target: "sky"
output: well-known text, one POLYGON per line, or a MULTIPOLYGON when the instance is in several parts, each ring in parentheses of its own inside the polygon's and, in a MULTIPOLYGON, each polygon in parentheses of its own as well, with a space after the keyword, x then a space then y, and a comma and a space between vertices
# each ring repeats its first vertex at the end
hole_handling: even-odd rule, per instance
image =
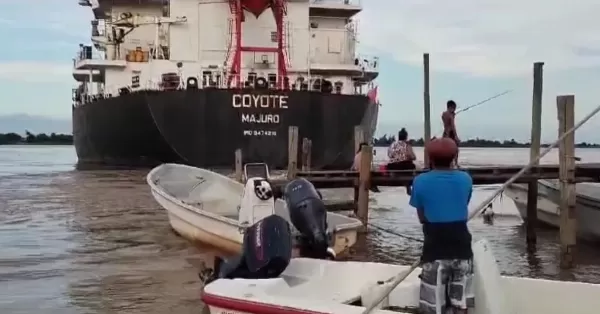
MULTIPOLYGON (((454 99, 460 107, 465 107, 507 90, 513 92, 456 116, 460 139, 480 137, 494 139, 514 139, 527 141, 530 136, 533 62, 544 61, 543 141, 551 141, 557 137, 556 95, 576 94, 576 121, 582 118, 599 104, 595 97, 600 94, 595 87, 600 86, 600 24, 596 16, 600 9, 600 1, 580 0, 569 2, 562 0, 454 0, 362 0, 364 10, 358 16, 361 52, 380 57, 379 94, 382 105, 379 118, 378 133, 394 133, 401 127, 406 127, 412 137, 422 137, 423 105, 423 84, 422 53, 430 53, 432 119, 433 133, 438 134, 441 128, 440 116, 448 99, 454 99)), ((77 0, 1 0, 0 5, 0 39, 3 44, 0 53, 0 115, 26 114, 61 119, 70 119, 71 90, 75 84, 71 75, 72 61, 80 42, 89 42, 91 9, 77 5, 77 0)), ((594 118, 577 133, 577 141, 600 142, 600 133, 594 130, 600 126, 600 116, 594 118)))

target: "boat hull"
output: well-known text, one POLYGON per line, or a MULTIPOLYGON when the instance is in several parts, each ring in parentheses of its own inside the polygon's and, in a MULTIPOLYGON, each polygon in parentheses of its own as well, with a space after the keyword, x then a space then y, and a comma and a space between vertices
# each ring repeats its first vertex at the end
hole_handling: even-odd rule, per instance
MULTIPOLYGON (((577 237, 595 242, 600 241, 600 230, 597 226, 600 221, 600 200, 598 200, 578 194, 576 200, 577 232, 577 237)), ((559 208, 560 200, 560 191, 557 185, 546 181, 540 181, 538 184, 538 206, 537 213, 538 221, 549 227, 558 228, 560 225, 560 212, 559 208)), ((527 220, 527 185, 521 184, 513 184, 507 188, 505 194, 513 200, 522 218, 527 220)))
POLYGON ((312 150, 311 163, 315 169, 343 169, 351 166, 354 154, 354 126, 362 126, 366 131, 366 138, 371 138, 375 131, 379 106, 373 103, 368 97, 360 95, 346 95, 304 91, 270 91, 221 89, 199 89, 174 91, 143 91, 111 98, 102 99, 73 108, 74 142, 80 164, 129 165, 155 165, 167 162, 179 162, 198 167, 231 167, 234 162, 234 154, 237 149, 242 149, 243 162, 264 162, 274 169, 286 169, 288 160, 288 130, 291 125, 299 128, 299 143, 304 138, 312 139, 312 150))
POLYGON ((190 210, 176 205, 158 193, 153 191, 153 196, 161 206, 167 210, 169 222, 173 230, 181 236, 191 242, 196 242, 204 244, 208 244, 228 254, 236 254, 241 252, 241 244, 243 240, 243 235, 237 226, 203 215, 194 212, 190 210))

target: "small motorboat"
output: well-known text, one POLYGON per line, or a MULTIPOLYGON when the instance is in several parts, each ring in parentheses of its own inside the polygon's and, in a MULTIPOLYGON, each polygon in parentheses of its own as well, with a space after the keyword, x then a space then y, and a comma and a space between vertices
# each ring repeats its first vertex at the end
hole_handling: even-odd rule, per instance
MULTIPOLYGON (((362 314, 367 307, 374 306, 373 314, 418 313, 418 306, 420 289, 419 268, 381 263, 342 261, 290 257, 288 246, 283 238, 273 236, 283 229, 277 222, 264 223, 261 228, 271 225, 270 237, 263 237, 245 245, 243 254, 232 261, 225 262, 218 274, 209 280, 202 293, 202 299, 210 313, 263 314, 362 314), (394 277, 407 272, 411 272, 381 303, 375 304, 385 290, 390 290, 394 277), (255 246, 260 241, 263 247, 270 247, 269 251, 255 246), (270 239, 275 242, 264 243, 270 239)), ((596 314, 600 305, 600 285, 575 282, 567 282, 504 276, 500 275, 496 261, 486 240, 482 240, 473 244, 474 258, 474 272, 467 302, 471 306, 467 313, 480 314, 596 314)), ((256 231, 252 229, 251 234, 256 235, 256 231)))
MULTIPOLYGON (((596 242, 600 241, 600 228, 597 227, 600 222, 600 185, 595 183, 577 183, 576 188, 577 195, 576 200, 577 230, 577 236, 583 239, 596 242)), ((538 183, 538 202, 537 217, 539 221, 548 226, 556 228, 560 227, 560 189, 558 180, 540 180, 538 183)), ((505 194, 514 201, 520 215, 523 219, 527 219, 527 202, 528 186, 525 184, 512 184, 506 189, 505 194)))
MULTIPOLYGON (((300 192, 305 193, 299 196, 291 192, 291 181, 285 188, 282 197, 276 196, 267 178, 257 177, 249 178, 245 185, 223 175, 209 170, 178 164, 164 164, 153 169, 147 176, 147 181, 156 200, 167 212, 171 226, 179 234, 189 240, 205 243, 229 253, 240 253, 245 229, 263 218, 273 214, 279 215, 291 224, 296 239, 314 241, 315 229, 324 227, 313 221, 323 220, 330 247, 338 255, 356 243, 357 233, 362 226, 361 222, 357 219, 326 211, 320 195, 308 181, 301 179, 295 181, 295 187, 301 186, 300 192), (300 222, 293 223, 290 211, 298 213, 300 222), (313 223, 310 228, 306 227, 307 221, 313 223), (301 206, 301 208, 288 208, 291 206, 301 206), (301 229, 310 229, 302 234, 301 229), (305 214, 317 216, 304 217, 305 214)), ((268 176, 268 169, 262 172, 268 176)))

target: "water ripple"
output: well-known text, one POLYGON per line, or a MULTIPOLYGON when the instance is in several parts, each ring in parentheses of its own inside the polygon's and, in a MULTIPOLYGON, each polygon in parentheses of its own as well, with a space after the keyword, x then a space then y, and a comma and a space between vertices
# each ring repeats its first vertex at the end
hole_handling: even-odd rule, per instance
MULTIPOLYGON (((26 314, 42 312, 46 314, 165 313, 200 313, 199 291, 200 287, 193 264, 198 260, 210 261, 215 252, 204 247, 200 250, 178 237, 171 231, 165 213, 154 201, 145 182, 146 171, 73 171, 74 153, 72 147, 33 148, 29 147, 0 147, 0 283, 0 306, 2 314, 26 314)), ((578 246, 578 266, 571 272, 561 271, 557 264, 558 256, 557 232, 553 230, 540 230, 537 251, 530 253, 525 244, 523 226, 512 201, 505 197, 494 200, 494 211, 499 215, 492 226, 484 224, 479 216, 469 225, 475 238, 488 238, 497 255, 501 272, 512 275, 594 282, 600 282, 600 254, 594 247, 583 244, 578 246)), ((422 237, 421 227, 403 189, 383 187, 381 193, 371 195, 371 222, 388 229, 417 238, 422 237)), ((421 244, 373 229, 366 237, 360 240, 351 259, 401 263, 411 263, 419 257, 421 244)), ((468 149, 461 151, 461 156, 476 165, 480 161, 521 163, 529 158, 528 150, 500 150, 491 155, 468 149)), ((476 187, 473 200, 474 206, 490 195, 498 186, 476 187)), ((353 194, 350 190, 322 191, 326 198, 349 199, 353 194)), ((577 153, 587 160, 599 159, 600 154, 577 153)))

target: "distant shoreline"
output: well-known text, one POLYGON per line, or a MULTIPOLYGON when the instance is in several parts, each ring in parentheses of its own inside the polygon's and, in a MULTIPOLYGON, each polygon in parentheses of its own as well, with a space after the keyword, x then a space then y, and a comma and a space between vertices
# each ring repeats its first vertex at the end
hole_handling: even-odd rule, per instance
MULTIPOLYGON (((523 143, 515 141, 514 139, 501 141, 482 139, 477 138, 459 142, 459 147, 472 148, 530 148, 530 143, 523 143)), ((373 139, 373 145, 376 147, 388 147, 395 140, 394 136, 389 136, 385 135, 381 137, 373 139)), ((581 142, 575 144, 575 148, 600 148, 600 144, 594 143, 581 142)), ((415 140, 409 140, 409 143, 414 147, 424 147, 424 142, 422 138, 415 140)), ((551 144, 545 143, 540 146, 543 147, 549 147, 551 144)))
MULTIPOLYGON (((459 147, 462 148, 517 148, 530 148, 530 146, 501 146, 503 145, 495 146, 491 146, 483 145, 479 146, 475 145, 464 145, 460 144, 459 147)), ((576 144, 574 148, 585 149, 600 149, 600 144, 594 144, 593 146, 576 144)), ((388 145, 374 145, 374 147, 381 148, 386 148, 390 146, 388 145)), ((543 144, 542 143, 541 148, 546 148, 550 146, 550 144, 543 144)), ((418 148, 422 148, 425 146, 423 145, 411 145, 414 147, 418 148)), ((558 149, 558 147, 555 148, 558 149)))
MULTIPOLYGON (((52 133, 48 135, 44 133, 35 134, 25 131, 26 135, 22 136, 16 133, 0 133, 0 145, 73 145, 73 135, 69 134, 60 134, 52 133)), ((523 143, 515 141, 514 139, 502 141, 482 139, 471 139, 460 142, 460 147, 467 148, 529 148, 531 143, 523 143)), ((396 139, 392 136, 385 135, 378 138, 374 138, 372 143, 376 147, 388 147, 396 139)), ((600 144, 594 143, 581 142, 575 144, 575 148, 600 148, 600 144)), ((415 147, 424 147, 424 140, 422 138, 415 140, 409 140, 410 144, 415 147)), ((542 147, 548 147, 550 144, 542 144, 542 147)))
POLYGON ((47 142, 29 143, 26 142, 22 143, 0 143, 0 146, 73 146, 73 143, 59 143, 47 142))
POLYGON ((60 134, 52 133, 49 135, 44 133, 34 134, 26 130, 25 138, 19 134, 15 133, 0 133, 0 145, 73 145, 73 135, 69 134, 60 134))

